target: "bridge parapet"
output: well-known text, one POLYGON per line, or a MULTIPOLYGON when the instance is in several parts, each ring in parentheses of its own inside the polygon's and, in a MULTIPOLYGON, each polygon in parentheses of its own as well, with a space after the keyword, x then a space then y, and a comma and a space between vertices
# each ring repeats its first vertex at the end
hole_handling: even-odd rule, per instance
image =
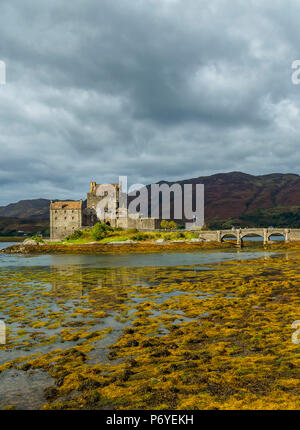
POLYGON ((270 236, 275 235, 282 235, 286 242, 293 241, 300 241, 300 229, 276 228, 249 228, 245 229, 229 229, 225 230, 205 231, 200 231, 199 238, 205 241, 215 241, 222 242, 225 237, 232 237, 236 239, 238 245, 242 245, 243 238, 254 235, 262 237, 265 245, 269 242, 270 236))

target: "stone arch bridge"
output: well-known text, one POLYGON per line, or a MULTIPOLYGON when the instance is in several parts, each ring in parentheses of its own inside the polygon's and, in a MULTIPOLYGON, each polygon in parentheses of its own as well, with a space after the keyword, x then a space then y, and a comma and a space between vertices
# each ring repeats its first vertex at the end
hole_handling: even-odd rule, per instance
POLYGON ((214 241, 221 242, 226 238, 232 238, 236 239, 238 245, 242 246, 244 238, 258 236, 263 238, 264 245, 270 241, 270 236, 276 235, 277 236, 283 236, 286 243, 287 242, 296 241, 300 241, 300 229, 294 229, 272 228, 249 228, 245 229, 234 229, 210 231, 201 231, 198 238, 208 242, 214 241))

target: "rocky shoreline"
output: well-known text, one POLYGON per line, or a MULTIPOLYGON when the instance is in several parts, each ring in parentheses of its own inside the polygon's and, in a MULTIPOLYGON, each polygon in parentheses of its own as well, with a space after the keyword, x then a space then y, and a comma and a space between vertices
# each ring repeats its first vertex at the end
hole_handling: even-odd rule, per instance
POLYGON ((150 253, 173 252, 185 252, 209 249, 220 249, 236 247, 233 243, 223 243, 213 242, 205 243, 196 241, 150 242, 137 242, 129 241, 127 242, 118 242, 100 243, 94 242, 86 244, 42 244, 29 244, 23 243, 10 246, 7 248, 0 250, 1 253, 12 254, 102 254, 111 253, 115 254, 122 253, 150 253))

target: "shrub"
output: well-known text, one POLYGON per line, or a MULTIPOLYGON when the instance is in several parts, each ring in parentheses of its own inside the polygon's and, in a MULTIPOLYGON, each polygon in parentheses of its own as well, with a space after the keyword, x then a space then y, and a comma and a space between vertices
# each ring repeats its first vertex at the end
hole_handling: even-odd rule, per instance
POLYGON ((162 229, 167 229, 168 227, 168 221, 164 220, 162 220, 160 226, 162 229))
POLYGON ((110 232, 112 232, 114 229, 110 226, 104 223, 97 223, 92 227, 90 231, 91 237, 95 240, 100 240, 108 236, 110 232))
POLYGON ((162 229, 169 230, 177 229, 177 224, 173 221, 162 220, 160 225, 162 229))
POLYGON ((127 230, 127 233, 130 234, 138 233, 138 230, 135 228, 131 228, 127 230))
POLYGON ((132 239, 136 241, 141 241, 146 240, 149 236, 147 234, 143 233, 139 233, 132 237, 132 239))
POLYGON ((80 239, 85 236, 84 235, 82 231, 80 230, 75 230, 71 235, 67 237, 67 240, 76 240, 80 239))

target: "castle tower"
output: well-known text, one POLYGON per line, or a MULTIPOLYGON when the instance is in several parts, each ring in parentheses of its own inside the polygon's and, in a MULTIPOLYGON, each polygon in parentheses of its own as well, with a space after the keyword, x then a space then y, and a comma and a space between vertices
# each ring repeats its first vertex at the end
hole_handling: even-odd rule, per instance
POLYGON ((55 202, 51 201, 50 206, 50 238, 59 240, 71 235, 74 231, 82 228, 82 200, 78 201, 63 201, 55 202))
POLYGON ((86 212, 91 219, 93 219, 94 224, 96 219, 101 222, 109 222, 111 226, 116 226, 117 222, 116 218, 110 216, 109 209, 113 209, 114 212, 117 213, 119 206, 119 202, 120 188, 118 184, 97 184, 93 180, 90 184, 90 191, 87 195, 87 205, 86 212), (114 187, 114 195, 108 203, 106 208, 104 208, 104 212, 100 217, 98 212, 97 214, 97 207, 100 201, 108 198, 109 194, 107 191, 106 193, 104 189, 112 186, 114 187), (103 188, 103 195, 100 195, 100 189, 101 185, 103 188))

